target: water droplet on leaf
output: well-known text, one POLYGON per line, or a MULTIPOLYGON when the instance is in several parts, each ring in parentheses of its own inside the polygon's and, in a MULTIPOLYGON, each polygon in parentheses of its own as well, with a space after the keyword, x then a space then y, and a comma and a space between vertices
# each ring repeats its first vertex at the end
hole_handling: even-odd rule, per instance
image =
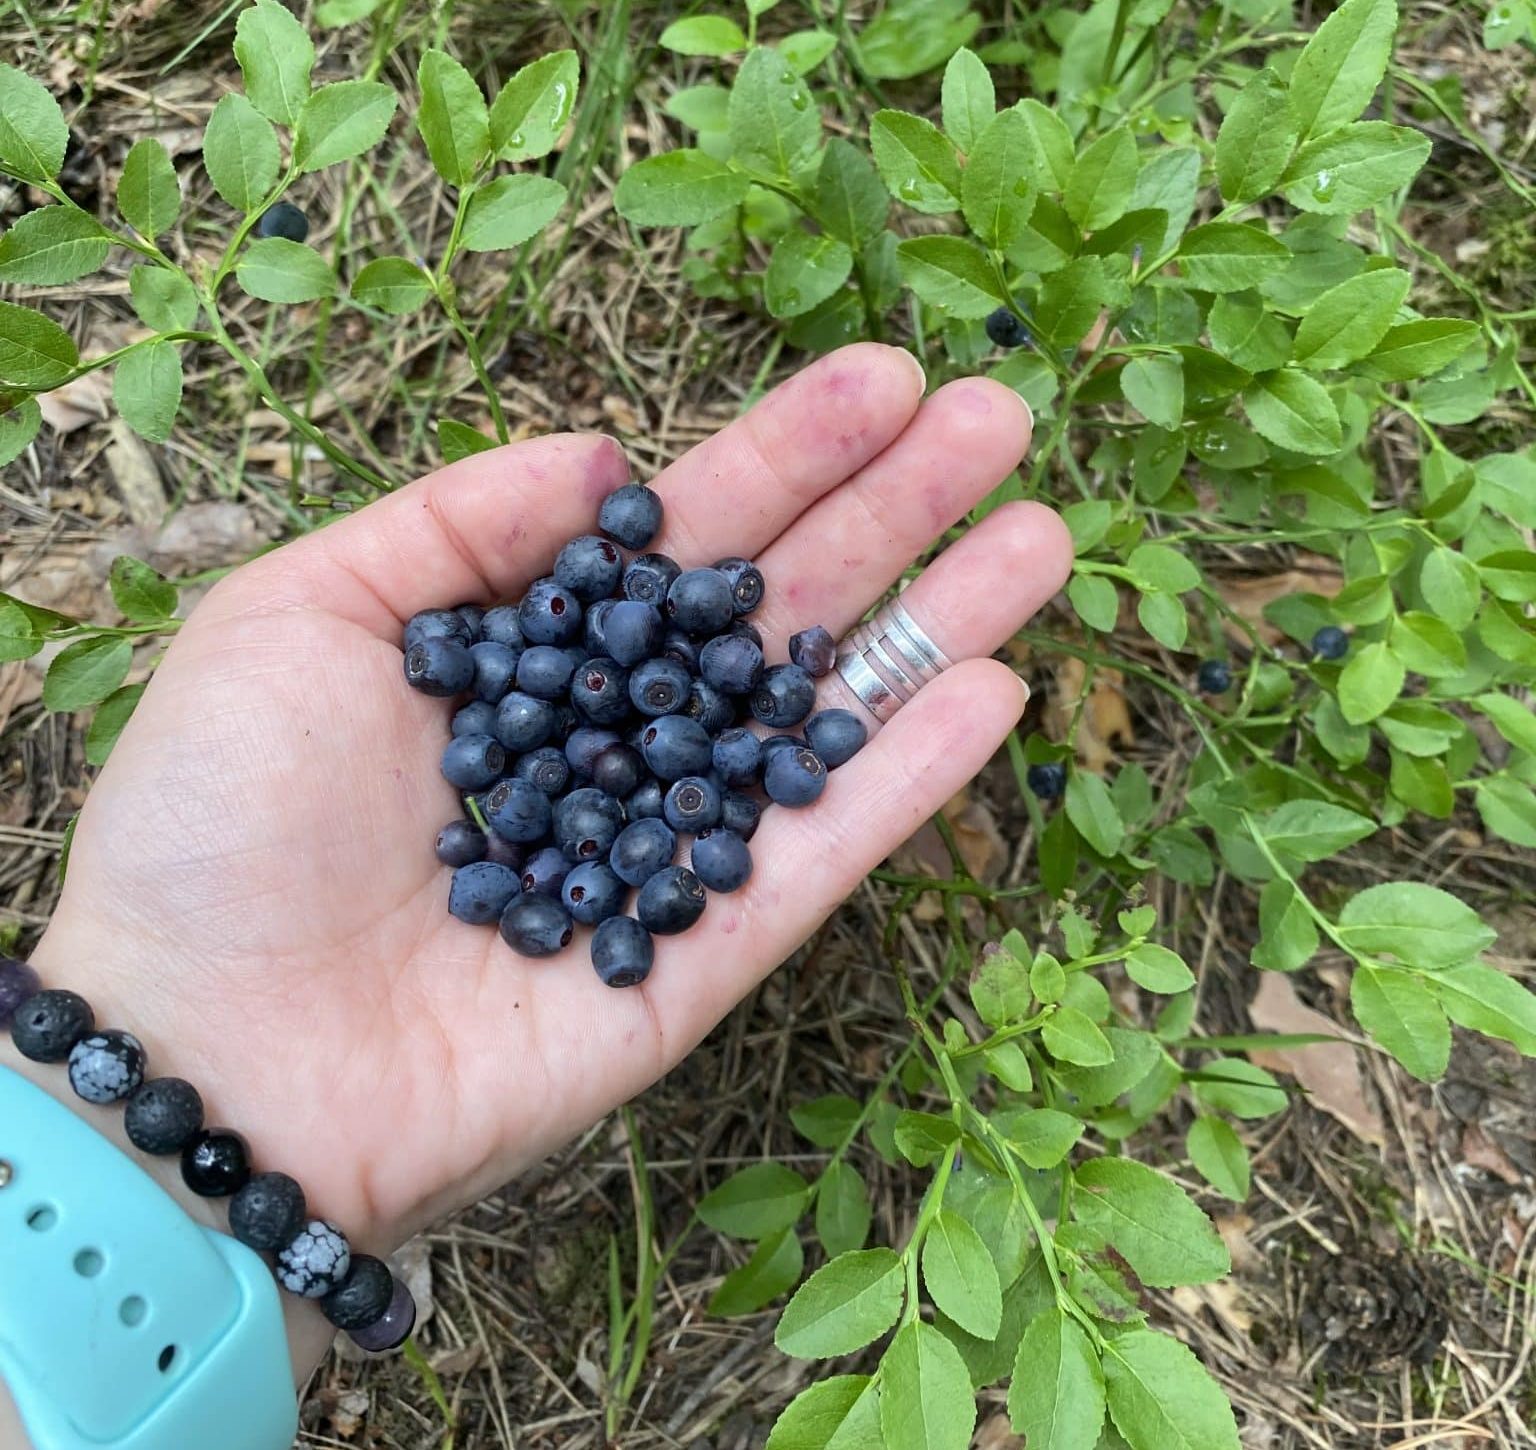
POLYGON ((921 195, 921 189, 919 183, 913 179, 908 179, 899 185, 897 193, 903 201, 914 202, 921 195))

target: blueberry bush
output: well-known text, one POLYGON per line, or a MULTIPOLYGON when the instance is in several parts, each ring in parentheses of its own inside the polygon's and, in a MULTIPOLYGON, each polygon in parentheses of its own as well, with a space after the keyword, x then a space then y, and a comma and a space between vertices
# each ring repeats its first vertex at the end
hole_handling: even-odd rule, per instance
MULTIPOLYGON (((768 1160, 724 1179, 697 1206, 697 1220, 747 1247, 711 1303, 718 1315, 751 1314, 782 1300, 776 1345, 810 1363, 861 1355, 862 1371, 818 1378, 778 1418, 769 1450, 964 1450, 980 1390, 1008 1380, 1007 1414, 1031 1450, 1234 1450, 1234 1412, 1193 1351, 1152 1324, 1149 1290, 1203 1284, 1229 1272, 1228 1248, 1186 1186, 1197 1174, 1210 1201, 1244 1201, 1252 1172, 1239 1125, 1283 1110, 1289 1090, 1243 1053, 1278 1039, 1203 1033, 1197 979, 1149 897, 1237 880, 1251 897, 1255 972, 1345 963, 1361 1042, 1427 1083, 1446 1071, 1454 1024, 1536 1053, 1536 997, 1486 957, 1496 932, 1408 848, 1380 867, 1390 837, 1456 818, 1493 850, 1536 848, 1536 551, 1536 456, 1527 442, 1536 395, 1518 313, 1502 311, 1404 222, 1438 134, 1466 132, 1454 76, 1431 82, 1396 63, 1397 0, 1300 7, 1283 0, 1106 0, 1044 4, 996 25, 963 0, 890 0, 859 25, 839 6, 751 1, 669 23, 651 78, 686 143, 624 167, 612 203, 637 233, 687 228, 683 277, 704 298, 759 314, 807 353, 866 337, 910 344, 934 380, 983 372, 1020 392, 1039 422, 1031 459, 977 511, 1032 496, 1062 508, 1078 550, 1058 627, 1025 631, 1020 644, 1080 662, 1083 682, 1063 733, 1012 739, 1008 756, 1034 832, 1036 884, 1006 890, 975 879, 956 850, 950 879, 881 872, 901 911, 936 892, 948 931, 943 981, 915 980, 894 927, 885 945, 911 1034, 865 1100, 827 1095, 794 1107, 793 1130, 821 1157, 814 1175, 768 1160), (1087 769, 1078 749, 1095 680, 1113 673, 1162 698, 1198 745, 1160 771, 1087 769), (921 1202, 901 1243, 872 1245, 873 1203, 857 1162, 869 1153, 924 1175, 921 1202), (1327 592, 1280 592, 1260 612, 1236 606, 1212 566, 1239 556, 1283 576, 1297 557, 1329 561, 1327 592), (1175 1111, 1188 1123, 1184 1162, 1151 1162, 1149 1127, 1175 1111), (969 1014, 946 1014, 946 987, 968 983, 969 1014)), ((57 180, 67 133, 55 102, 35 79, 0 67, 0 169, 53 198, 0 236, 0 283, 65 284, 129 247, 132 304, 152 337, 82 363, 71 338, 34 308, 0 302, 0 462, 18 456, 39 426, 35 394, 109 365, 123 418, 153 441, 175 426, 185 349, 223 348, 263 399, 348 479, 338 494, 294 506, 359 505, 392 481, 282 399, 220 313, 230 286, 267 305, 344 300, 377 323, 434 305, 451 320, 505 440, 506 419, 450 274, 460 252, 522 246, 566 203, 558 180, 503 164, 538 161, 559 146, 577 91, 574 53, 535 60, 488 101, 478 82, 442 49, 422 57, 417 132, 457 201, 450 237, 431 262, 402 235, 397 255, 332 259, 260 222, 305 172, 360 159, 384 140, 397 98, 376 76, 310 88, 311 39, 275 0, 242 11, 235 43, 246 91, 221 100, 204 137, 204 169, 233 235, 214 267, 181 266, 156 244, 182 207, 182 181, 152 141, 129 154, 112 227, 73 205, 57 180)), ((105 628, 0 599, 0 660, 69 639, 46 677, 50 708, 98 708, 87 748, 100 760, 142 686, 123 686, 135 637, 174 629, 175 587, 135 560, 119 560, 111 584, 127 624, 105 628)), ((630 1303, 612 1259, 611 1402, 620 1409, 637 1384, 661 1268, 641 1147, 629 1117, 643 1250, 630 1303)), ((1536 44, 1528 0, 1479 7, 1490 50, 1536 44)), ((499 441, 444 418, 440 451, 452 459, 499 441)), ((1515 206, 1536 203, 1521 174, 1486 155, 1515 206)))

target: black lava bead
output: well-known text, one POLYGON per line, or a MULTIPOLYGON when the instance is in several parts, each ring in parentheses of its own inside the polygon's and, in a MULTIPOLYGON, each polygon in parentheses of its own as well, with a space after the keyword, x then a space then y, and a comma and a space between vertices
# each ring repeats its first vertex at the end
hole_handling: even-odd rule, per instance
POLYGON ((331 1324, 341 1330, 352 1331, 377 1323, 388 1312, 394 1293, 394 1278, 387 1265, 377 1258, 364 1254, 353 1254, 347 1276, 338 1286, 321 1299, 320 1307, 331 1324))
POLYGON ((131 1095, 125 1106, 124 1127, 130 1142, 141 1151, 156 1156, 180 1153, 203 1126, 204 1110, 200 1095, 190 1083, 174 1076, 148 1080, 131 1095))
POLYGON ((98 1105, 103 1105, 124 1100, 142 1084, 146 1060, 142 1044, 129 1033, 113 1030, 89 1033, 74 1045, 68 1060, 68 1073, 72 1088, 82 1100, 98 1105))
POLYGON ((278 1254, 274 1272, 283 1289, 301 1297, 318 1299, 330 1294, 344 1283, 350 1268, 351 1256, 350 1246, 341 1230, 327 1221, 314 1219, 307 1222, 278 1254))
POLYGON ((56 1063, 65 1061, 77 1042, 94 1028, 94 1014, 89 1004, 77 994, 66 990, 47 990, 32 994, 16 1013, 12 1028, 13 1042, 23 1056, 40 1063, 56 1063))
POLYGON ((258 1251, 274 1252, 293 1242, 305 1224, 307 1211, 305 1193, 296 1180, 279 1171, 253 1176, 231 1199, 228 1216, 231 1232, 241 1242, 258 1251))
POLYGON ((187 1144, 182 1152, 181 1169, 183 1179, 189 1189, 203 1197, 225 1197, 235 1194, 251 1178, 247 1146, 241 1136, 228 1129, 217 1128, 200 1131, 187 1144))

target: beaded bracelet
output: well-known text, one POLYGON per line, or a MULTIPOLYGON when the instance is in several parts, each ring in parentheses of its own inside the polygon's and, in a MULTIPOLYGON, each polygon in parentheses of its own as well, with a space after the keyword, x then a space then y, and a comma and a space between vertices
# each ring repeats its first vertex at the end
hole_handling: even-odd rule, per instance
POLYGON ((309 1218, 303 1189, 291 1176, 278 1172, 252 1173, 245 1139, 229 1129, 205 1127, 203 1102, 193 1085, 174 1077, 145 1079, 146 1055, 140 1042, 128 1032, 96 1028, 92 1008, 78 993, 43 989, 36 971, 17 959, 0 956, 0 1029, 8 1028, 21 1055, 40 1063, 67 1063, 71 1085, 79 1098, 99 1107, 123 1102, 125 1134, 139 1151, 158 1156, 180 1155, 181 1176, 189 1189, 204 1198, 227 1197, 231 1235, 252 1249, 273 1256, 275 1276, 282 1289, 316 1301, 328 1320, 366 1351, 379 1352, 400 1347, 414 1328, 417 1307, 408 1287, 380 1259, 352 1251, 344 1233, 329 1221, 309 1218))

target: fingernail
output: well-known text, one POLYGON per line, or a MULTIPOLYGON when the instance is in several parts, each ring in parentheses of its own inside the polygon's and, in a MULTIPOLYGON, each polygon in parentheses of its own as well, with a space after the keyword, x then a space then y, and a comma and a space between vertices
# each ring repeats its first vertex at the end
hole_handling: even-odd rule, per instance
POLYGON ((1029 430, 1032 438, 1035 425, 1035 416, 1032 408, 1027 401, 1021 395, 1020 400, 1025 409, 1028 420, 1029 430))
POLYGON ((916 372, 919 383, 920 394, 926 392, 927 384, 927 376, 923 365, 915 355, 909 351, 902 349, 902 354, 908 361, 916 372))

